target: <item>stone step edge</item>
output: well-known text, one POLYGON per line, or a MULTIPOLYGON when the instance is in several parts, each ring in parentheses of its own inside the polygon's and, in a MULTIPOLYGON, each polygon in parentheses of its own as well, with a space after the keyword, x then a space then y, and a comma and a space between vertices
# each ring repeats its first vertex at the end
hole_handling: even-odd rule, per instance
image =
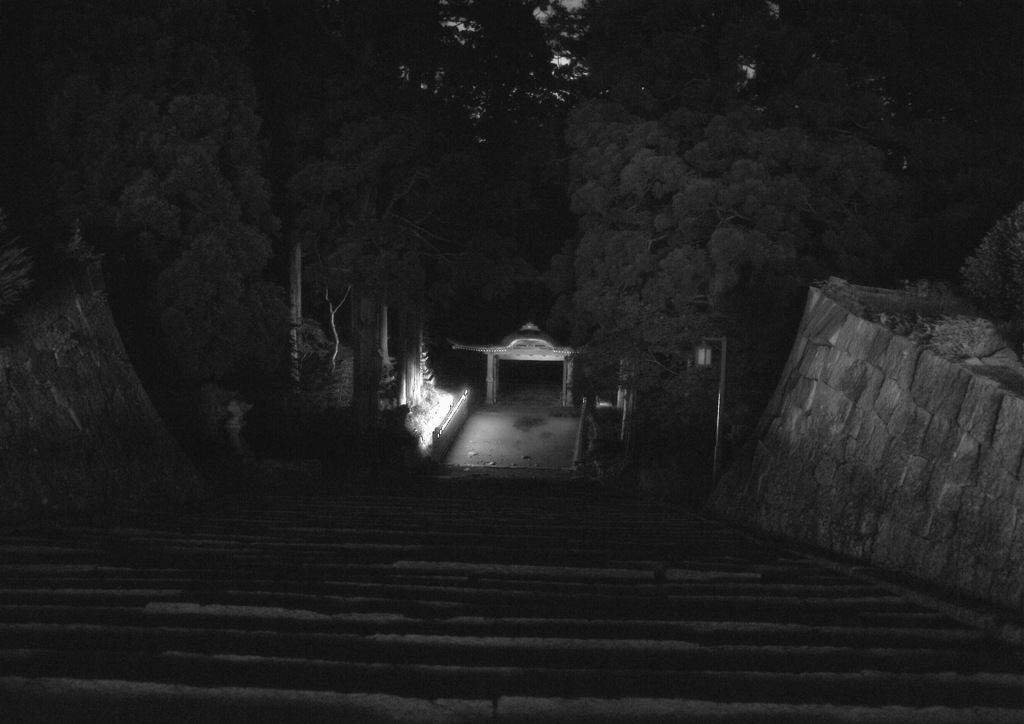
MULTIPOLYGON (((882 570, 864 563, 853 563, 836 560, 823 553, 800 549, 791 542, 773 540, 772 547, 788 554, 801 557, 813 564, 851 578, 880 588, 903 598, 911 603, 942 614, 965 625, 981 630, 994 639, 1024 651, 1024 623, 1013 620, 1013 614, 994 605, 978 602, 972 605, 961 604, 937 594, 913 588, 893 580, 882 570)), ((737 527, 753 540, 760 540, 754 532, 737 527)))
POLYGON ((180 627, 141 628, 131 627, 76 626, 72 628, 25 625, 0 627, 5 643, 0 650, 0 667, 23 659, 27 652, 45 658, 86 656, 101 648, 106 655, 151 656, 172 651, 183 655, 338 663, 356 666, 403 664, 433 667, 455 666, 469 669, 503 667, 569 672, 578 670, 584 660, 587 670, 638 670, 663 673, 674 672, 788 674, 815 673, 842 675, 868 670, 885 674, 972 676, 985 675, 1010 677, 1024 691, 1024 672, 1013 654, 994 656, 948 648, 865 646, 834 644, 770 644, 708 643, 683 640, 572 638, 479 635, 286 633, 236 630, 199 631, 180 627))
MULTIPOLYGON (((986 640, 983 631, 958 624, 951 628, 904 626, 837 625, 756 621, 716 620, 577 618, 458 615, 441 618, 426 618, 391 612, 322 613, 306 609, 259 606, 168 602, 152 602, 132 610, 134 625, 164 625, 159 622, 168 617, 178 625, 201 629, 249 622, 255 627, 277 624, 307 624, 311 628, 298 630, 320 631, 315 626, 324 625, 328 632, 335 628, 373 626, 378 630, 389 627, 475 627, 479 629, 548 627, 593 629, 640 628, 693 636, 724 634, 745 635, 753 634, 806 636, 810 635, 851 637, 890 635, 895 638, 906 637, 951 646, 970 646, 986 640)), ((32 606, 0 605, 0 625, 10 623, 36 623, 109 625, 95 622, 95 616, 123 622, 126 609, 119 607, 65 605, 32 606), (39 617, 11 616, 23 611, 46 612, 45 621, 38 621, 39 617), (83 614, 87 620, 83 622, 74 617, 83 614)))
MULTIPOLYGON (((859 688, 877 693, 878 687, 888 687, 888 691, 919 696, 921 686, 929 686, 948 693, 953 686, 962 689, 988 689, 987 694, 1011 695, 1015 706, 1024 714, 1024 676, 1017 673, 976 671, 969 673, 949 671, 895 672, 869 668, 846 671, 775 671, 745 668, 721 669, 653 669, 633 666, 564 668, 541 665, 491 664, 487 665, 389 661, 361 661, 276 655, 209 653, 170 649, 160 651, 72 650, 59 651, 39 648, 0 649, 0 665, 8 669, 19 664, 34 663, 50 667, 79 668, 87 664, 90 676, 94 666, 128 668, 143 681, 142 668, 156 667, 162 676, 195 675, 201 668, 203 676, 238 675, 244 672, 252 681, 251 672, 272 670, 274 680, 278 681, 282 672, 297 671, 304 677, 317 670, 356 672, 372 677, 432 677, 464 683, 475 679, 481 685, 493 687, 487 680, 514 677, 535 678, 539 676, 582 683, 589 679, 613 679, 619 682, 640 677, 644 679, 678 682, 708 681, 719 684, 735 694, 739 682, 749 689, 763 688, 776 693, 781 685, 792 691, 797 683, 801 693, 827 691, 833 698, 839 686, 859 688)), ((253 688, 274 688, 257 685, 253 688)))
MULTIPOLYGON (((336 613, 355 612, 367 606, 378 606, 382 611, 418 607, 451 610, 479 610, 487 607, 494 608, 495 602, 548 602, 561 611, 567 604, 584 602, 622 609, 636 604, 640 599, 623 595, 591 594, 584 592, 551 593, 540 591, 518 591, 514 589, 449 589, 463 596, 400 599, 387 596, 352 595, 305 592, 287 592, 229 589, 215 592, 218 602, 228 605, 272 606, 281 608, 308 607, 314 604, 329 608, 347 607, 336 613)), ((767 620, 773 615, 794 613, 805 616, 852 612, 897 615, 911 613, 911 604, 897 596, 875 597, 793 597, 711 594, 672 594, 660 598, 652 596, 641 601, 661 612, 669 611, 688 616, 716 608, 735 617, 738 612, 749 612, 754 618, 745 620, 767 620)), ((66 589, 35 588, 31 589, 0 589, 0 605, 29 605, 43 601, 71 601, 142 606, 148 603, 191 603, 194 592, 187 589, 66 589)), ((583 610, 594 610, 595 606, 583 606, 583 610)))
MULTIPOLYGON (((964 605, 927 591, 916 589, 893 580, 881 569, 864 563, 844 562, 831 557, 824 551, 812 550, 793 541, 757 531, 734 521, 704 511, 698 512, 633 490, 631 497, 668 510, 684 511, 703 523, 722 526, 736 533, 736 537, 796 559, 802 559, 812 564, 862 582, 880 587, 914 604, 949 617, 958 622, 981 630, 994 639, 1024 651, 1024 622, 1018 622, 1015 615, 991 604, 964 605)), ((607 483, 600 483, 604 489, 611 488, 607 483)))
MULTIPOLYGON (((204 630, 180 626, 141 627, 80 624, 0 624, 4 640, 47 637, 45 651, 83 651, 80 639, 105 634, 104 651, 135 651, 122 646, 126 643, 134 647, 148 642, 147 651, 157 651, 152 642, 163 642, 164 649, 208 655, 246 655, 279 658, 293 654, 251 652, 259 648, 276 648, 281 642, 292 642, 295 650, 314 645, 335 647, 346 652, 345 661, 370 663, 388 660, 384 655, 400 651, 446 652, 449 665, 459 655, 537 654, 606 656, 625 655, 637 659, 669 655, 701 655, 702 670, 743 671, 727 664, 731 661, 763 666, 768 662, 794 662, 818 657, 833 668, 818 668, 819 674, 852 671, 841 667, 844 657, 859 662, 855 665, 865 667, 865 660, 873 659, 873 668, 886 660, 907 663, 928 656, 945 665, 950 663, 942 657, 970 661, 967 654, 957 649, 932 647, 856 646, 833 644, 777 644, 704 643, 687 639, 617 638, 611 637, 474 634, 289 632, 217 628, 204 630), (213 653, 206 651, 211 637, 221 646, 213 653), (245 653, 226 648, 249 643, 245 653), (194 648, 177 648, 190 636, 195 639, 184 643, 194 648)), ((968 673, 1004 674, 1024 678, 1020 666, 1011 671, 983 670, 973 663, 968 673)), ((0 647, 0 659, 6 650, 19 650, 27 644, 21 642, 0 647)), ((930 673, 962 673, 947 669, 933 668, 930 673)), ((675 666, 661 666, 676 671, 687 659, 680 659, 675 666)), ((590 659, 590 667, 599 668, 590 659)), ((928 671, 904 672, 922 674, 928 671)), ((877 668, 880 672, 894 669, 877 668)), ((565 668, 551 664, 549 668, 565 668)), ((792 673, 788 668, 778 671, 792 673)))
POLYGON ((16 714, 32 712, 36 718, 17 721, 58 722, 73 709, 77 721, 94 712, 106 719, 125 713, 143 720, 161 719, 176 711, 189 712, 194 716, 207 713, 250 723, 306 721, 328 717, 337 721, 452 723, 494 721, 564 722, 581 721, 608 724, 623 722, 716 722, 723 724, 750 722, 838 723, 901 724, 916 722, 935 724, 958 724, 964 721, 983 721, 998 724, 1019 722, 1021 711, 996 707, 955 708, 939 706, 924 707, 754 703, 725 703, 693 699, 629 698, 616 699, 501 696, 490 700, 470 699, 444 699, 430 700, 386 694, 321 692, 289 689, 257 689, 241 687, 208 688, 147 682, 0 676, 0 696, 16 714))

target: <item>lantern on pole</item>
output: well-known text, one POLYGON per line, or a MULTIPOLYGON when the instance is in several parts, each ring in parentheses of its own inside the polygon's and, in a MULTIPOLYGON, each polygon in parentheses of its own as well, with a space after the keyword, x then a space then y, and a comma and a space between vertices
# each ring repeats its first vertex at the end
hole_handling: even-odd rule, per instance
POLYGON ((725 377, 727 346, 727 340, 725 336, 716 338, 704 338, 700 344, 695 348, 695 363, 698 367, 707 368, 713 366, 713 352, 712 343, 718 343, 720 347, 719 368, 719 378, 715 430, 715 440, 713 464, 713 481, 717 481, 718 476, 721 465, 721 444, 722 410, 725 388, 725 377))
POLYGON ((695 362, 698 367, 710 367, 712 364, 712 347, 705 342, 703 342, 695 348, 695 362))

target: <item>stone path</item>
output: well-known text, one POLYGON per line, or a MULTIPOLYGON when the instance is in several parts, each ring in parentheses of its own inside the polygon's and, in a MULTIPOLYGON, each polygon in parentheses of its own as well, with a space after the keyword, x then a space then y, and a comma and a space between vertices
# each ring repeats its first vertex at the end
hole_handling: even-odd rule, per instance
POLYGON ((480 406, 473 410, 445 458, 444 465, 468 472, 485 472, 487 468, 494 468, 501 475, 513 470, 518 472, 533 471, 539 477, 556 475, 565 478, 573 471, 576 443, 580 421, 578 410, 571 407, 536 407, 521 405, 501 405, 497 406, 480 406))
POLYGON ((373 721, 1017 722, 1024 721, 1024 660, 1017 650, 890 591, 694 515, 581 484, 550 481, 432 481, 377 492, 355 491, 328 499, 262 497, 223 503, 218 509, 191 518, 108 527, 56 527, 0 533, 0 708, 5 722, 260 722, 373 721))

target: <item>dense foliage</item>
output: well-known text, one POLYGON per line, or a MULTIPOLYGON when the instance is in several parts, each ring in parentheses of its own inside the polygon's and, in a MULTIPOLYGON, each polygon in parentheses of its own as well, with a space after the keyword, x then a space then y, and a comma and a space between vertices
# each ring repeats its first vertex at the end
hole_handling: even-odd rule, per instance
MULTIPOLYGON (((285 269, 299 247, 308 325, 342 318, 356 297, 411 308, 429 317, 437 337, 495 338, 531 319, 588 350, 583 383, 607 390, 627 372, 655 414, 707 394, 715 379, 693 373, 690 350, 705 336, 729 336, 729 419, 748 422, 775 383, 807 284, 834 274, 868 285, 924 277, 953 281, 982 234, 1024 198, 1020 125, 1023 6, 1016 0, 964 3, 953 0, 720 0, 587 0, 577 11, 553 0, 153 0, 41 0, 0 5, 0 59, 16 71, 0 77, 0 142, 8 153, 0 199, 41 273, 52 273, 73 228, 101 254, 114 310, 130 353, 146 380, 190 384, 280 375, 286 337, 285 269)), ((966 267, 966 281, 997 311, 1019 313, 1018 211, 994 230, 966 267)))
POLYGON ((19 301, 31 284, 30 274, 32 263, 24 248, 16 245, 13 240, 6 238, 7 225, 5 212, 0 208, 0 314, 5 313, 19 301))
POLYGON ((269 136, 274 139, 271 163, 279 173, 281 212, 292 240, 302 245, 310 282, 307 304, 311 309, 326 308, 324 285, 331 299, 340 299, 350 285, 400 304, 429 301, 443 314, 471 296, 496 303, 508 297, 518 282, 537 278, 537 264, 546 262, 551 252, 529 253, 533 240, 518 229, 544 203, 562 133, 560 118, 566 105, 566 81, 552 63, 552 30, 543 24, 533 2, 449 0, 438 3, 360 1, 345 3, 246 3, 247 26, 262 51, 252 59, 265 99, 269 136))
POLYGON ((972 231, 1021 196, 1019 123, 1020 63, 977 64, 983 56, 995 62, 994 48, 962 43, 964 34, 983 33, 1019 61, 1020 50, 1002 25, 1022 13, 1010 2, 978 12, 956 3, 793 2, 654 0, 605 0, 586 4, 580 50, 588 66, 587 92, 570 116, 567 138, 572 154, 572 210, 580 219, 581 233, 555 262, 550 278, 562 295, 555 316, 573 327, 592 364, 611 373, 614 359, 630 359, 635 383, 651 391, 653 417, 662 425, 692 392, 691 351, 704 335, 725 334, 731 338, 731 417, 738 421, 747 405, 759 406, 774 384, 806 284, 833 274, 867 284, 893 284, 900 278, 937 272, 949 279, 973 242, 972 231), (998 191, 991 185, 1002 174, 1010 182, 998 191), (942 41, 958 50, 936 56, 942 41))
POLYGON ((115 305, 131 337, 144 338, 147 344, 131 345, 134 352, 174 361, 174 366, 152 361, 143 371, 169 368, 192 380, 221 379, 247 371, 266 371, 277 366, 283 346, 283 296, 279 287, 263 280, 278 222, 270 210, 269 187, 262 170, 255 91, 244 57, 245 38, 223 3, 169 0, 152 9, 132 2, 50 2, 34 3, 27 21, 55 36, 53 46, 36 47, 50 93, 42 109, 40 138, 54 195, 49 222, 67 230, 78 223, 105 259, 115 305))
POLYGON ((1016 321, 1018 325, 1024 325, 1024 202, 1008 215, 998 220, 962 269, 966 289, 984 310, 1000 319, 1016 321))

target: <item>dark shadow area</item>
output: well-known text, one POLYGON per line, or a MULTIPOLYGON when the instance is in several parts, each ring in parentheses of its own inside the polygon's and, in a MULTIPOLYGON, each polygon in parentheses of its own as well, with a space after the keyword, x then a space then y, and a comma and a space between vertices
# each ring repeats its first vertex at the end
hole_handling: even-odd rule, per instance
POLYGON ((541 362, 514 360, 502 360, 499 364, 499 379, 496 397, 498 403, 505 404, 559 405, 562 386, 563 365, 561 361, 541 362))

